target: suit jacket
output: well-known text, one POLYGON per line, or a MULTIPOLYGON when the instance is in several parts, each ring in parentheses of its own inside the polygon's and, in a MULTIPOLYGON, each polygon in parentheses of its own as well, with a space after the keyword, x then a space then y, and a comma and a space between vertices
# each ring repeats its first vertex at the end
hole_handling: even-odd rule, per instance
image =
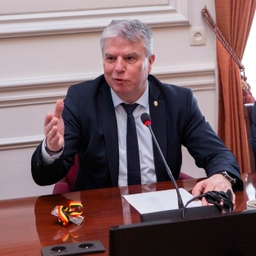
MULTIPOLYGON (((80 190, 110 187, 118 185, 119 160, 117 126, 115 112, 109 87, 103 75, 93 80, 74 85, 69 88, 64 103, 63 117, 65 125, 65 145, 63 155, 48 166, 41 161, 41 144, 37 148, 32 157, 32 175, 35 182, 40 185, 49 185, 57 182, 66 175, 74 160, 74 155, 78 153, 79 163, 79 169, 73 190, 80 190)), ((243 185, 240 177, 238 164, 234 156, 225 146, 205 120, 190 89, 162 83, 153 76, 149 74, 149 100, 152 128, 175 179, 178 179, 182 162, 181 146, 184 145, 195 160, 196 165, 205 169, 208 176, 225 170, 239 179, 234 189, 242 189, 243 185), (153 105, 155 101, 159 102, 157 106, 153 105)), ((154 158, 157 181, 165 181, 170 179, 158 152, 154 145, 154 158)))

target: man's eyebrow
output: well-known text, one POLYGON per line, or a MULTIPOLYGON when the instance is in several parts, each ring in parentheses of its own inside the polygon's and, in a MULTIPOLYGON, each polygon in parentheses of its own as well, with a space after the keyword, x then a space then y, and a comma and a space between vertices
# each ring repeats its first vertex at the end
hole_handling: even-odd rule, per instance
POLYGON ((104 54, 104 56, 115 56, 112 54, 107 52, 107 53, 104 54))
POLYGON ((130 52, 130 53, 123 55, 126 56, 137 55, 138 57, 139 53, 137 52, 130 52))
MULTIPOLYGON (((134 55, 139 56, 137 55, 141 55, 137 52, 131 52, 123 55, 124 57, 134 55)), ((103 55, 106 56, 115 56, 115 54, 112 54, 107 52, 103 55)))

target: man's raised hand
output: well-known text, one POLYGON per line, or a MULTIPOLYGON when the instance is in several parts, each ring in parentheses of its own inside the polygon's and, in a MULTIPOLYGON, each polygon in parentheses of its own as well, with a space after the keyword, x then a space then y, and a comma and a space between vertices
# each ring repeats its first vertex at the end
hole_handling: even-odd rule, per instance
POLYGON ((47 114, 45 118, 44 125, 44 132, 46 140, 47 149, 51 150, 49 151, 57 152, 63 148, 64 144, 64 123, 62 117, 62 113, 64 108, 64 104, 63 100, 59 100, 56 102, 54 114, 50 113, 47 114))

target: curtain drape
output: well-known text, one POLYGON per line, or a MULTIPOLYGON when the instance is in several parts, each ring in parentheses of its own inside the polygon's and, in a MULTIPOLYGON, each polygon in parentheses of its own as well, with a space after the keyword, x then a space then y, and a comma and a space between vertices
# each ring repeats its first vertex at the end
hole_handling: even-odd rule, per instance
MULTIPOLYGON (((219 111, 218 120, 218 134, 225 144, 235 155, 242 172, 245 173, 251 172, 249 148, 248 144, 249 142, 246 131, 242 90, 241 75, 239 68, 229 53, 224 47, 218 39, 217 42, 217 52, 218 74, 218 91, 219 95, 218 100, 218 107, 219 111)), ((224 0, 215 0, 216 16, 216 23, 221 32, 240 60, 242 59, 254 15, 256 4, 256 0, 224 0)))

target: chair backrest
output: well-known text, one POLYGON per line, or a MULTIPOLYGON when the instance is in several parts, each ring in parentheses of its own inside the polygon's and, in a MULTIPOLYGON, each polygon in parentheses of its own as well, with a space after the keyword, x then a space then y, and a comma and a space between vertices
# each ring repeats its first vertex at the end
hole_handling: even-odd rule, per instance
POLYGON ((256 170, 255 164, 256 162, 256 153, 254 151, 250 141, 250 136, 252 124, 252 111, 254 103, 246 103, 245 105, 244 103, 244 107, 245 123, 247 132, 248 142, 249 151, 250 157, 250 163, 252 172, 255 172, 256 170))
POLYGON ((70 192, 73 185, 75 181, 77 175, 78 169, 78 157, 79 156, 75 155, 74 162, 73 166, 70 169, 68 173, 65 178, 64 178, 60 181, 55 184, 53 188, 52 194, 59 194, 66 193, 70 192))
POLYGON ((70 191, 75 181, 77 175, 78 169, 78 155, 76 154, 74 159, 74 163, 73 165, 70 169, 67 175, 66 176, 66 180, 69 186, 70 191))
POLYGON ((179 180, 194 179, 193 177, 185 173, 181 172, 179 178, 179 180))

